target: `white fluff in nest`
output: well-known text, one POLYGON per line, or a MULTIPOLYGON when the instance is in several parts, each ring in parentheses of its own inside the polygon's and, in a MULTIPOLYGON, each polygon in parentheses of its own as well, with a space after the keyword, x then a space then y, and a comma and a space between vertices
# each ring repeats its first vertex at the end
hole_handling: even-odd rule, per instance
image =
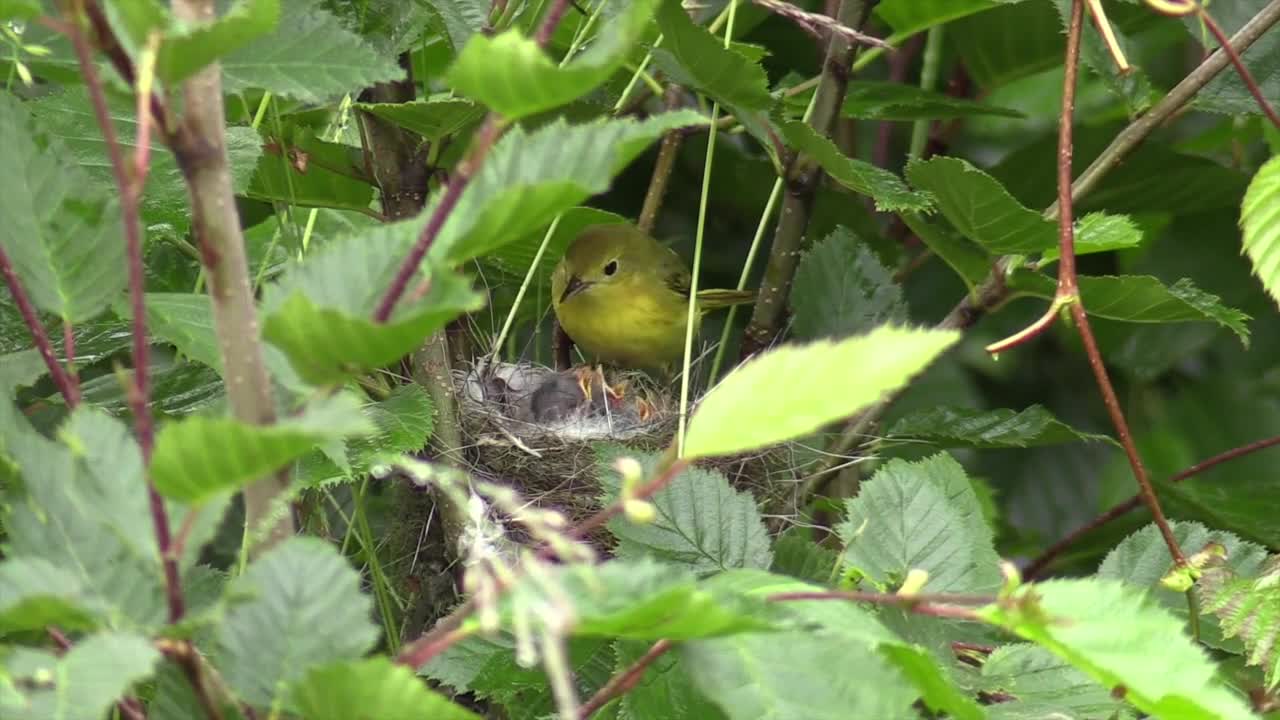
POLYGON ((567 441, 585 441, 605 439, 623 440, 652 431, 666 416, 641 392, 627 392, 628 381, 619 377, 602 378, 600 373, 583 368, 561 372, 528 363, 497 363, 487 373, 482 365, 467 373, 463 382, 463 398, 471 407, 492 417, 504 430, 517 438, 544 438, 551 436, 567 441), (584 393, 584 380, 589 373, 588 393, 584 393))

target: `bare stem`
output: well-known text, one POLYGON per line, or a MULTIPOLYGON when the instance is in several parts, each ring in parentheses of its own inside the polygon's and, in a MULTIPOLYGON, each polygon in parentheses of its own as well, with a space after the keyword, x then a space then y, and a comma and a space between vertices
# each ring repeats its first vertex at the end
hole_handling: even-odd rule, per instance
POLYGON ((612 700, 630 691, 638 684, 648 667, 656 660, 674 647, 670 641, 663 639, 658 641, 640 658, 627 668, 609 679, 579 710, 577 716, 579 720, 587 720, 612 700))
MULTIPOLYGON (((1143 505, 1143 497, 1139 493, 1117 505, 1069 534, 1047 549, 1023 570, 1024 579, 1030 579, 1039 575, 1056 559, 1064 552, 1075 544, 1084 536, 1143 505)), ((1275 436, 1229 450, 1211 457, 1176 474, 1169 479, 1168 483, 1178 483, 1213 468, 1218 465, 1280 444, 1280 436, 1275 436)))
POLYGON ((77 384, 72 382, 71 376, 58 361, 45 328, 41 323, 37 312, 2 246, 0 244, 0 272, 12 296, 55 385, 63 397, 68 407, 73 409, 81 402, 77 384))
MULTIPOLYGON (((673 129, 665 134, 661 142, 651 179, 637 224, 638 229, 646 233, 651 233, 664 200, 668 183, 674 169, 675 163, 684 134, 681 129, 673 129)), ((665 105, 670 110, 678 103, 680 91, 678 85, 669 85, 664 96, 665 105)))

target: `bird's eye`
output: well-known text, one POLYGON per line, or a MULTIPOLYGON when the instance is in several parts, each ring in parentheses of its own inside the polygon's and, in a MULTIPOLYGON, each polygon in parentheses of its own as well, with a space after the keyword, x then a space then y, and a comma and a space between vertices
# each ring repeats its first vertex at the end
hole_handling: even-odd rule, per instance
POLYGON ((613 260, 608 263, 604 267, 603 271, 606 276, 612 276, 616 273, 618 268, 618 264, 617 260, 613 260))

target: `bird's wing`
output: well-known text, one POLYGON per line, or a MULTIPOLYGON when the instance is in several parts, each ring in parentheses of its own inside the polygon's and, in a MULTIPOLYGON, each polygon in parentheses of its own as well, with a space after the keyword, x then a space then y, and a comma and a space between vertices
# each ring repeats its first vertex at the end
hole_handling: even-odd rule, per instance
POLYGON ((688 299, 691 288, 691 274, 677 254, 673 251, 669 251, 661 262, 661 269, 665 285, 683 298, 688 299))

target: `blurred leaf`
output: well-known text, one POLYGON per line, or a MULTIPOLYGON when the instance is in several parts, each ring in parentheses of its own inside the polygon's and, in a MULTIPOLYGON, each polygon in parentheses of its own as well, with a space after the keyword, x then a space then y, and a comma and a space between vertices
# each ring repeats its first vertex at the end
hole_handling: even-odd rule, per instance
MULTIPOLYGON (((559 120, 529 132, 519 127, 510 130, 496 146, 464 192, 433 245, 429 256, 452 265, 487 253, 549 224, 556 215, 609 188, 613 177, 669 129, 704 125, 707 119, 692 111, 684 110, 653 115, 642 121, 605 119, 574 126, 559 120)), ((437 193, 417 221, 420 227, 434 213, 442 194, 437 193)))
POLYGON ((798 339, 838 338, 872 330, 876 326, 887 323, 900 324, 906 321, 906 308, 901 289, 894 281, 891 272, 880 264, 878 257, 846 228, 841 227, 815 245, 802 256, 797 267, 790 298, 793 316, 792 332, 798 339))
MULTIPOLYGON (((173 31, 164 34, 156 62, 156 77, 167 85, 173 86, 193 75, 210 63, 274 30, 280 19, 281 10, 279 0, 239 0, 213 22, 191 26, 180 26, 173 31)), ((143 35, 133 38, 140 45, 145 44, 147 38, 143 35)))
POLYGON ((769 351, 739 366, 701 400, 685 437, 685 458, 692 458, 731 454, 761 448, 806 434, 863 409, 905 383, 957 340, 957 334, 943 331, 912 330, 888 326, 838 342, 818 341, 804 345, 785 345, 769 351))
POLYGON ((1021 0, 885 0, 876 7, 875 14, 893 29, 895 38, 904 38, 934 26, 1007 3, 1015 3, 1021 0))
POLYGON ((818 544, 806 536, 805 532, 797 527, 784 532, 774 543, 774 558, 770 570, 775 573, 787 575, 803 581, 826 583, 831 577, 833 571, 839 560, 839 555, 836 551, 818 544))
POLYGON ((848 117, 865 120, 910 121, 925 119, 950 119, 984 115, 1018 118, 1025 117, 1022 113, 1013 109, 998 107, 970 99, 956 97, 910 85, 876 81, 856 81, 849 83, 841 113, 848 117))
POLYGON ((450 701, 444 696, 429 689, 406 666, 393 664, 387 657, 376 657, 324 666, 313 669, 291 688, 292 701, 302 715, 310 720, 347 720, 358 717, 375 717, 379 720, 416 720, 426 717, 436 720, 479 720, 480 716, 450 701))
MULTIPOLYGON (((1232 115, 1260 114, 1261 110, 1245 84, 1233 69, 1219 74, 1195 95, 1194 106, 1202 111, 1232 115)), ((1256 81, 1264 97, 1274 107, 1280 97, 1280 73, 1277 69, 1280 62, 1280 39, 1265 32, 1241 57, 1256 81)), ((1235 34, 1262 9, 1263 5, 1253 0, 1216 0, 1210 8, 1210 14, 1229 37, 1235 34)), ((1218 43, 1193 13, 1182 20, 1184 26, 1193 38, 1203 44, 1207 52, 1218 50, 1218 43)))
POLYGON ((723 38, 717 38, 706 29, 693 23, 678 0, 664 0, 657 14, 658 27, 663 31, 663 44, 653 51, 654 64, 675 82, 706 94, 727 106, 752 111, 766 110, 773 102, 768 90, 768 81, 763 67, 736 50, 724 48, 723 38))
POLYGON ((39 16, 42 12, 39 0, 0 0, 0 19, 9 20, 27 20, 39 16))
POLYGON ((440 18, 453 49, 458 52, 464 48, 471 36, 481 31, 486 25, 491 8, 489 0, 425 0, 425 5, 440 18))
POLYGON ((41 309, 72 322, 91 319, 125 288, 124 251, 118 202, 110 194, 98 190, 61 141, 37 124, 24 105, 7 93, 0 100, 0 147, 4 147, 8 170, 0 181, 0 215, 7 225, 0 242, 32 302, 41 309))
POLYGON ((321 452, 314 452, 299 462, 298 481, 306 485, 316 485, 329 480, 359 477, 368 472, 381 457, 415 452, 423 448, 430 438, 434 423, 434 406, 425 389, 414 382, 395 387, 385 400, 365 405, 361 412, 376 428, 373 435, 348 439, 343 447, 348 467, 341 468, 321 452))
POLYGON ((1280 635, 1280 585, 1277 581, 1280 574, 1280 562, 1273 556, 1256 572, 1243 576, 1222 564, 1211 564, 1198 581, 1196 589, 1200 594, 1203 610, 1217 617, 1221 623, 1224 636, 1228 638, 1239 638, 1245 644, 1247 663, 1261 667, 1265 675, 1267 690, 1274 689, 1280 682, 1280 656, 1277 652, 1277 639, 1280 635))
POLYGON ((332 383, 357 371, 375 369, 395 361, 416 348, 425 337, 462 312, 478 309, 482 301, 466 280, 453 273, 435 269, 418 274, 387 323, 375 323, 371 317, 417 237, 418 221, 411 220, 377 227, 327 244, 286 270, 282 277, 265 288, 263 306, 263 337, 286 352, 298 373, 307 381, 317 384, 332 383))
POLYGON ((279 202, 303 207, 332 208, 369 214, 374 197, 374 186, 363 176, 364 170, 358 163, 362 162, 357 148, 318 140, 310 129, 293 126, 292 137, 285 141, 278 137, 270 138, 266 146, 267 151, 258 160, 252 182, 243 192, 247 197, 270 202, 279 202))
POLYGON ((913 568, 928 572, 928 582, 920 589, 925 592, 980 593, 994 592, 1001 584, 999 557, 995 553, 991 528, 986 524, 980 504, 962 467, 945 452, 917 463, 892 459, 863 484, 858 497, 846 501, 846 518, 836 529, 844 544, 843 566, 883 588, 896 588, 913 568))
MULTIPOLYGON (((1028 79, 1056 66, 1062 66, 1065 46, 1061 20, 1046 1, 1001 4, 989 3, 990 10, 966 15, 946 27, 947 40, 953 43, 965 70, 979 87, 988 89, 1009 86, 1019 80, 1028 79)), ((1054 86, 1054 104, 1061 89, 1060 75, 1049 82, 1054 86)), ((1091 85, 1082 82, 1079 92, 1085 100, 1091 85)), ((957 10, 973 6, 973 2, 960 5, 957 10)), ((1020 101, 1027 102, 1025 91, 1020 101)), ((938 0, 932 0, 932 5, 939 5, 938 0)))
POLYGON ((378 83, 403 79, 404 72, 391 57, 378 52, 337 18, 310 0, 284 0, 275 32, 258 38, 221 58, 224 93, 236 93, 248 88, 259 88, 280 96, 315 103, 378 83))
MULTIPOLYGON (((1198 289, 1188 277, 1168 286, 1152 276, 1080 276, 1078 280, 1082 302, 1089 315, 1135 323, 1213 322, 1234 332, 1244 346, 1248 346, 1250 334, 1247 323, 1251 317, 1240 311, 1223 305, 1218 297, 1198 289)), ((1056 290, 1056 280, 1042 274, 1019 271, 1009 277, 1009 287, 1017 293, 1052 299, 1056 290)))
POLYGON ((47 367, 38 350, 34 348, 5 354, 0 357, 0 396, 8 397, 15 390, 22 387, 30 387, 48 372, 47 367))
POLYGON ((87 609, 87 599, 84 595, 81 582, 76 575, 38 557, 17 557, 0 562, 0 634, 7 635, 22 631, 38 631, 50 626, 69 631, 91 628, 97 623, 94 613, 87 609))
MULTIPOLYGON (((695 689, 685 662, 676 652, 668 652, 651 663, 645 672, 644 680, 621 697, 620 716, 629 720, 654 720, 667 717, 694 718, 701 720, 721 720, 725 717, 711 701, 695 689)), ((650 643, 620 640, 617 644, 617 672, 623 672, 640 659, 649 649, 650 643)))
POLYGON ((332 544, 316 538, 292 537, 252 562, 245 573, 234 580, 229 592, 249 599, 231 606, 218 629, 218 651, 213 659, 226 681, 242 700, 259 707, 270 707, 290 683, 305 678, 310 669, 340 661, 357 660, 373 647, 378 632, 371 620, 372 599, 360 591, 360 578, 332 544))
POLYGON ((428 98, 402 103, 357 103, 356 107, 377 117, 418 134, 425 140, 434 142, 457 132, 483 116, 483 107, 464 99, 448 98, 428 98))
MULTIPOLYGON (((151 386, 151 406, 154 411, 169 415, 180 415, 200 411, 210 407, 225 397, 225 384, 215 369, 196 363, 174 363, 160 364, 153 361, 150 372, 151 386)), ((83 382, 81 388, 83 401, 113 414, 127 413, 129 409, 128 399, 119 378, 113 374, 105 374, 83 382)))
MULTIPOLYGON (((769 538, 755 500, 750 493, 735 490, 722 474, 695 467, 683 470, 663 489, 648 500, 656 509, 656 518, 647 524, 633 523, 624 516, 615 517, 606 526, 619 542, 614 555, 621 558, 652 556, 665 562, 689 567, 698 573, 744 567, 768 568, 772 559, 769 538)), ((612 467, 620 457, 633 457, 641 463, 646 478, 656 477, 659 456, 654 453, 637 453, 619 445, 596 445, 596 472, 604 492, 602 505, 616 501, 622 494, 621 479, 612 467)))
POLYGON ((990 693, 1000 693, 1009 697, 986 707, 991 720, 1043 720, 1049 717, 1060 717, 1064 720, 1085 720, 1089 718, 1114 717, 1125 705, 1113 697, 1109 689, 1100 685, 1066 661, 1041 648, 1031 644, 1003 645, 991 653, 981 667, 983 689, 990 693))
POLYGON ((1213 663, 1183 632, 1183 623, 1164 610, 1148 602, 1143 594, 1116 582, 1096 580, 1055 580, 1024 586, 1012 603, 993 604, 979 611, 987 620, 1047 649, 1108 688, 1123 688, 1124 700, 1154 717, 1245 719, 1254 717, 1241 697, 1219 683, 1213 663))
POLYGON ((192 417, 167 423, 158 432, 150 469, 152 481, 158 491, 168 497, 195 504, 203 503, 224 492, 237 489, 277 470, 322 442, 369 432, 373 427, 358 410, 358 402, 349 394, 340 394, 316 401, 302 413, 265 426, 253 425, 231 418, 192 417))
POLYGON ((473 33, 448 72, 447 81, 453 89, 480 102, 492 111, 512 120, 553 109, 578 99, 609 78, 624 62, 628 51, 637 41, 651 18, 658 0, 636 0, 613 10, 612 17, 605 17, 601 30, 586 49, 562 65, 552 61, 534 40, 513 29, 493 37, 473 33))
POLYGON ((21 699, 10 707, 5 707, 5 701, 0 694, 0 711, 13 720, 44 720, 49 717, 64 720, 99 720, 115 702, 126 694, 133 685, 150 677, 161 656, 145 636, 116 632, 90 635, 77 643, 60 658, 49 652, 15 647, 3 660, 3 673, 15 681, 11 687, 21 688, 21 699))
POLYGON ((862 160, 845 156, 832 141, 820 135, 808 124, 796 121, 787 121, 780 126, 788 145, 797 151, 813 158, 834 180, 850 190, 873 198, 877 209, 884 212, 912 211, 923 212, 931 209, 932 201, 928 194, 911 191, 902 180, 892 173, 862 160))
POLYGON ((942 407, 919 411, 902 418, 892 425, 886 434, 889 441, 924 442, 943 447, 1020 448, 1083 441, 1104 441, 1116 444, 1108 435, 1083 432, 1061 422, 1040 405, 1034 405, 1022 411, 1007 409, 984 411, 966 408, 942 407))
POLYGON ((1275 219, 1280 207, 1280 158, 1273 158, 1260 168, 1250 184, 1242 205, 1240 222, 1243 232, 1244 251, 1251 260, 1254 272, 1273 299, 1280 301, 1280 235, 1276 231, 1280 226, 1275 219))
MULTIPOLYGON (((569 245, 584 229, 593 225, 626 224, 628 219, 615 213, 588 207, 573 207, 563 212, 533 277, 534 284, 549 288, 553 270, 569 245)), ((523 278, 532 265, 538 249, 546 235, 545 230, 537 230, 519 239, 501 246, 483 257, 482 262, 491 263, 514 278, 523 278)))

